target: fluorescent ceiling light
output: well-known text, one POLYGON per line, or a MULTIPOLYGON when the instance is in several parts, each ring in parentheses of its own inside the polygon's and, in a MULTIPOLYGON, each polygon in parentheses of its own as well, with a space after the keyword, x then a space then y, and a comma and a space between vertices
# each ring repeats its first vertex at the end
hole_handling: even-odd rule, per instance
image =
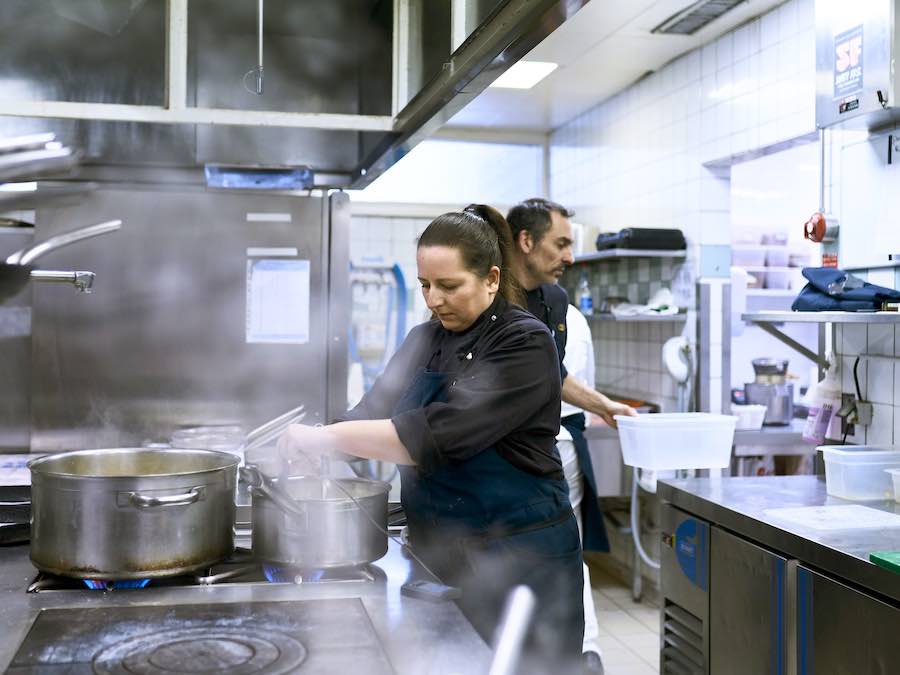
POLYGON ((26 182, 24 183, 8 183, 0 184, 0 192, 22 192, 37 191, 37 182, 26 182))
POLYGON ((556 69, 558 64, 549 62, 527 61, 518 61, 493 82, 489 87, 519 89, 530 89, 556 69))

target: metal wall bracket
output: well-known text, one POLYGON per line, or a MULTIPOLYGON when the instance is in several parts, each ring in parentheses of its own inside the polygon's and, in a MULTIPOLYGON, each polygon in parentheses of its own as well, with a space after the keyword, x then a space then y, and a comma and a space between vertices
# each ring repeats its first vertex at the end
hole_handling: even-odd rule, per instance
POLYGON ((827 370, 831 364, 822 356, 812 351, 777 328, 773 323, 766 321, 753 321, 753 323, 789 347, 815 363, 822 369, 827 370))

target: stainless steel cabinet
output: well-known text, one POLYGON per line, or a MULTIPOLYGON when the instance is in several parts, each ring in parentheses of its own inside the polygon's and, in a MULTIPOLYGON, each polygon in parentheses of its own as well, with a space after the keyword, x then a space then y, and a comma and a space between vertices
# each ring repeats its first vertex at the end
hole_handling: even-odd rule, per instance
POLYGON ((709 547, 710 525, 704 521, 691 516, 667 504, 663 504, 661 511, 661 526, 662 540, 660 549, 662 602, 661 625, 662 645, 660 673, 676 675, 702 675, 709 672, 709 547))
POLYGON ((786 590, 789 560, 714 526, 711 527, 709 613, 710 672, 737 675, 781 674, 786 671, 786 619, 790 597, 786 590))
POLYGON ((661 672, 674 674, 779 675, 786 672, 790 595, 787 589, 790 564, 787 559, 677 509, 665 503, 662 510, 661 583, 663 598, 661 672))
POLYGON ((800 565, 797 571, 796 607, 797 649, 797 675, 892 675, 900 672, 900 609, 881 600, 800 565))

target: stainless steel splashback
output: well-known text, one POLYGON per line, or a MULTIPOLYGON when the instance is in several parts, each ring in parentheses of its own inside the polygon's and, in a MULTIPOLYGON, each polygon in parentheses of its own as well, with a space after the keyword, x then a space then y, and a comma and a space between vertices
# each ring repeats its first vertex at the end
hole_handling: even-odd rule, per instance
MULTIPOLYGON (((31 330, 31 283, 15 295, 0 304, 0 452, 28 450, 30 431, 29 409, 30 401, 29 390, 31 330)), ((8 255, 33 243, 33 228, 17 227, 0 227, 0 260, 5 260, 8 255)))
POLYGON ((349 204, 344 193, 322 198, 184 189, 161 189, 146 186, 99 189, 75 208, 37 210, 37 240, 78 225, 116 217, 125 222, 120 232, 47 255, 47 264, 93 270, 97 275, 92 295, 74 294, 71 288, 53 285, 33 288, 31 443, 32 451, 54 451, 77 447, 122 446, 166 439, 178 426, 233 422, 249 428, 302 402, 308 407, 307 422, 325 421, 343 410, 346 402, 346 353, 347 313, 329 305, 340 303, 348 261, 349 204), (310 263, 309 343, 303 344, 247 344, 246 335, 247 248, 297 248, 297 257, 310 263), (273 218, 248 217, 247 213, 281 214, 273 218))

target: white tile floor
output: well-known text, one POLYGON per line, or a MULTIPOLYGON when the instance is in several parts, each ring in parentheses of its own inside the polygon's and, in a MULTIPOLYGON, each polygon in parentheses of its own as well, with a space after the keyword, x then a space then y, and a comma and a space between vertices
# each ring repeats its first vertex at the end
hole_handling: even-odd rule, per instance
POLYGON ((659 608, 645 600, 637 604, 631 599, 631 590, 592 565, 590 571, 592 588, 600 632, 599 642, 603 653, 603 661, 606 675, 652 675, 659 672, 659 608))

